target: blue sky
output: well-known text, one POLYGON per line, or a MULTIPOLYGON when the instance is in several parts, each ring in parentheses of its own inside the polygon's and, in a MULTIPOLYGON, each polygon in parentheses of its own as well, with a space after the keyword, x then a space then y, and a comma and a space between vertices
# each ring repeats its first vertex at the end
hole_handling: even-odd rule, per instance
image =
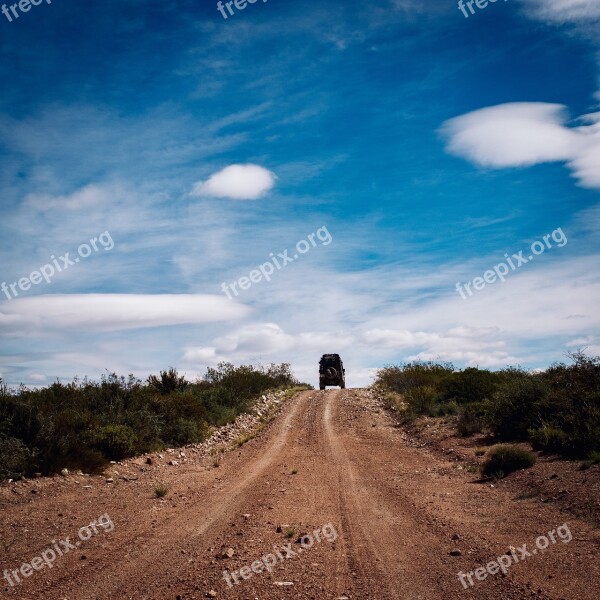
POLYGON ((0 283, 18 283, 12 292, 0 292, 0 375, 11 384, 41 385, 76 375, 96 378, 106 370, 143 376, 173 365, 193 378, 221 360, 243 363, 291 362, 298 376, 315 384, 319 355, 338 351, 346 361, 349 385, 367 385, 376 367, 409 359, 446 360, 459 365, 544 367, 578 347, 600 355, 599 267, 600 177, 600 3, 589 0, 511 0, 490 5, 465 19, 454 0, 312 1, 271 0, 246 6, 225 21, 211 0, 108 0, 83 3, 53 0, 8 21, 0 12, 0 283), (523 249, 559 229, 564 235, 533 260, 463 299, 456 290, 523 249), (322 234, 305 254, 229 299, 222 290, 278 255, 320 230, 322 234), (104 233, 105 244, 65 270, 37 283, 30 274, 68 252, 73 260, 79 246, 104 233))

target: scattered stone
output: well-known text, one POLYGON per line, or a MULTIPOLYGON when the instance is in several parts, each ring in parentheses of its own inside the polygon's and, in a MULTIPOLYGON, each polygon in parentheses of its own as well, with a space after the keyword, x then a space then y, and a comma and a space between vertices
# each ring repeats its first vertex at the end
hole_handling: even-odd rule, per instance
POLYGON ((279 586, 293 586, 294 584, 293 582, 281 581, 277 581, 272 584, 279 586))
POLYGON ((233 548, 229 547, 227 548, 223 548, 221 554, 221 558, 225 559, 230 558, 232 558, 235 554, 235 552, 233 548))
POLYGON ((147 457, 146 460, 146 464, 151 465, 153 464, 153 461, 151 457, 147 457))
POLYGON ((178 466, 179 464, 180 463, 176 460, 170 460, 168 464, 171 466, 178 466))
POLYGON ((69 475, 69 470, 67 468, 63 468, 61 471, 61 475, 65 477, 69 475))
POLYGON ((449 554, 452 556, 461 556, 462 554, 462 552, 458 549, 452 549, 449 554))
POLYGON ((215 590, 211 590, 206 593, 206 597, 211 598, 216 598, 218 594, 217 593, 215 590))
POLYGON ((114 479, 110 477, 105 479, 106 483, 110 484, 113 483, 114 483, 114 479))

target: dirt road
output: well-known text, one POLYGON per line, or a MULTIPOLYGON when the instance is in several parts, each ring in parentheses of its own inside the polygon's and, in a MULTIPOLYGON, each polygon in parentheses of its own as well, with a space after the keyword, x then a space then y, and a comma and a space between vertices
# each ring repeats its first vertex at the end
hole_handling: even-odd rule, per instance
POLYGON ((94 479, 90 488, 50 482, 13 491, 3 486, 0 498, 2 539, 0 570, 13 570, 69 537, 72 546, 50 564, 43 566, 12 586, 2 579, 1 596, 23 599, 198 599, 206 597, 267 600, 281 598, 446 600, 456 598, 525 598, 589 600, 598 599, 600 534, 591 524, 571 518, 553 506, 514 497, 501 487, 481 482, 442 457, 408 443, 404 433, 365 390, 303 391, 288 402, 278 417, 258 436, 242 447, 224 454, 219 466, 200 464, 180 465, 163 471, 160 476, 169 489, 164 499, 156 499, 151 486, 158 479, 155 471, 140 472, 138 478, 109 486, 94 479), (512 545, 519 562, 506 567, 507 574, 473 573, 505 553, 512 545), (102 515, 108 515, 114 528, 98 526, 86 542, 77 538, 77 530, 102 515), (536 548, 536 539, 554 531, 546 551, 536 548), (464 578, 466 589, 458 578, 459 572, 473 574, 464 578))

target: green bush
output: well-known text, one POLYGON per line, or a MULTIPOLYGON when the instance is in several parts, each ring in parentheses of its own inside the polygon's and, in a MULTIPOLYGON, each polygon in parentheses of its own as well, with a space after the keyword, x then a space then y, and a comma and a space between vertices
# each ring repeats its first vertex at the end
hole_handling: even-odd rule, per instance
POLYGON ((454 400, 447 402, 441 402, 437 403, 429 413, 430 416, 437 417, 453 416, 459 414, 460 410, 458 404, 454 400))
POLYGON ((490 452, 489 456, 482 465, 481 470, 483 476, 502 478, 515 471, 532 467, 536 461, 536 456, 532 452, 513 446, 504 445, 496 447, 490 452))
POLYGON ((174 368, 171 368, 167 371, 160 371, 160 379, 154 375, 149 376, 148 383, 162 394, 168 394, 177 391, 182 391, 187 387, 188 383, 183 376, 179 376, 177 372, 174 368))
POLYGON ((410 411, 411 411, 418 415, 424 414, 431 415, 437 402, 437 393, 435 387, 428 385, 424 385, 422 386, 412 387, 405 393, 404 397, 410 411))
POLYGON ((459 412, 459 417, 457 423, 457 432, 462 437, 468 437, 483 431, 485 424, 485 419, 489 405, 485 402, 473 402, 462 407, 462 408, 459 412))
POLYGON ((135 454, 137 439, 135 432, 128 426, 120 424, 111 424, 97 427, 92 430, 89 435, 91 444, 101 451, 108 459, 117 461, 135 454))
POLYGON ((0 380, 0 477, 29 475, 38 470, 45 474, 55 473, 66 467, 72 469, 80 468, 88 472, 98 472, 110 461, 167 447, 203 441, 210 427, 228 423, 250 408, 254 399, 267 390, 282 387, 290 388, 298 384, 288 364, 272 365, 266 368, 222 363, 208 370, 203 380, 188 382, 173 369, 161 372, 160 376, 150 376, 145 383, 131 375, 127 378, 111 373, 102 376, 100 382, 76 379, 67 385, 57 381, 46 388, 10 390, 0 380))
POLYGON ((570 355, 574 364, 567 366, 563 364, 553 365, 543 376, 549 388, 547 396, 541 407, 541 425, 546 425, 560 430, 567 435, 568 440, 559 452, 566 457, 582 458, 596 451, 600 451, 600 357, 588 357, 578 352, 570 355))
POLYGON ((442 381, 442 395, 445 400, 453 400, 460 404, 465 404, 479 402, 492 397, 501 382, 501 374, 475 368, 468 368, 463 371, 454 372, 442 381))
POLYGON ((552 454, 561 454, 570 451, 570 439, 567 433, 556 427, 545 425, 538 429, 532 429, 529 433, 533 446, 537 450, 552 454))
POLYGON ((453 413, 457 404, 460 408, 457 429, 459 434, 465 436, 485 430, 501 441, 531 441, 537 449, 558 454, 568 458, 585 458, 592 452, 600 452, 600 357, 589 357, 579 351, 570 355, 573 365, 554 364, 544 372, 531 373, 519 368, 510 367, 494 373, 474 368, 455 371, 451 364, 414 362, 398 366, 389 365, 377 372, 375 385, 385 393, 392 394, 397 409, 403 412, 405 421, 421 414, 440 416, 453 413))
POLYGON ((547 393, 547 385, 541 377, 531 375, 525 372, 517 373, 501 385, 490 402, 488 417, 488 425, 495 436, 500 440, 513 441, 527 440, 530 430, 538 420, 540 415, 539 409, 544 398, 547 393))
POLYGON ((452 365, 448 363, 420 362, 418 361, 398 366, 389 365, 377 371, 375 385, 379 386, 390 391, 405 394, 412 389, 420 387, 432 387, 439 391, 442 381, 452 375, 454 369, 452 365))
POLYGON ((9 437, 0 436, 0 479, 11 478, 18 479, 35 468, 35 453, 26 447, 21 440, 9 437))

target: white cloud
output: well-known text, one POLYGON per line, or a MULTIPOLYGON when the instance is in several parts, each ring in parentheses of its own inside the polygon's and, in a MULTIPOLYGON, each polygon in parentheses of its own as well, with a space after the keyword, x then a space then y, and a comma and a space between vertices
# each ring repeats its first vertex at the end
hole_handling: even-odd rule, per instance
POLYGON ((115 331, 162 326, 206 323, 240 318, 249 314, 249 309, 243 305, 230 301, 224 297, 208 295, 146 295, 124 294, 74 294, 70 295, 51 295, 9 300, 0 304, 0 328, 6 332, 10 330, 22 332, 33 329, 39 332, 46 330, 105 331, 115 331))
POLYGON ((600 3, 596 0, 521 0, 532 17, 543 21, 555 23, 577 23, 593 21, 600 18, 600 3))
POLYGON ((450 120, 443 124, 440 132, 447 140, 447 151, 484 167, 498 168, 530 166, 550 162, 566 162, 582 186, 590 188, 600 188, 600 112, 582 117, 586 124, 575 128, 566 127, 566 109, 562 105, 542 103, 510 103, 481 109, 450 120))
POLYGON ((106 201, 106 189, 97 185, 88 185, 68 196, 54 196, 47 194, 30 194, 25 197, 24 202, 24 207, 30 207, 39 211, 60 210, 79 210, 104 205, 106 201))
POLYGON ((210 176, 206 182, 197 182, 191 195, 200 196, 224 197, 239 200, 252 200, 260 198, 273 188, 276 180, 276 175, 263 167, 251 164, 233 164, 210 176))

